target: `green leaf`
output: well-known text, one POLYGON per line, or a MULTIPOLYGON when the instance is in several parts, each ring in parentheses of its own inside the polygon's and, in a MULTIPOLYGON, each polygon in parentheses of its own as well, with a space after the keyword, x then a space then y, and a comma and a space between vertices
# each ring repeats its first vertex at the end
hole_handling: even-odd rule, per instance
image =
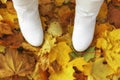
POLYGON ((89 49, 85 51, 85 55, 84 53, 83 56, 85 60, 86 62, 87 60, 87 62, 95 57, 95 52, 94 54, 95 50, 95 47, 93 47, 89 48, 89 49))
POLYGON ((85 51, 86 53, 95 52, 95 47, 92 47, 90 48, 85 51))
POLYGON ((72 59, 74 59, 78 57, 82 56, 82 54, 74 52, 70 53, 71 60, 72 59))
POLYGON ((83 56, 86 62, 87 61, 88 62, 89 61, 95 57, 95 53, 87 53, 83 55, 83 56))

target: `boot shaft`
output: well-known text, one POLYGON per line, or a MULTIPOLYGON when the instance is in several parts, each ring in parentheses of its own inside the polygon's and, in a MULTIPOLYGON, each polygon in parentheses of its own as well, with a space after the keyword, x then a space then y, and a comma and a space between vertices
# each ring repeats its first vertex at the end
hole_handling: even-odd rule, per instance
POLYGON ((14 7, 16 10, 21 9, 29 9, 34 10, 32 9, 38 8, 38 0, 12 0, 13 2, 14 7))
POLYGON ((92 14, 97 15, 102 4, 104 0, 76 0, 76 10, 78 10, 79 12, 79 10, 89 14, 92 14))

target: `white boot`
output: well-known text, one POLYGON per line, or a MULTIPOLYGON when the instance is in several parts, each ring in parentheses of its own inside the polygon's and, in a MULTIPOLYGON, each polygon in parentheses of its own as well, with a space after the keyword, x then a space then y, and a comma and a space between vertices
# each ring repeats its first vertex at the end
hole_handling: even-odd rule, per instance
POLYGON ((13 0, 14 7, 17 13, 20 27, 22 33, 24 37, 27 42, 34 46, 40 46, 42 44, 43 40, 43 31, 40 18, 38 8, 38 0, 13 0))
POLYGON ((72 39, 74 49, 77 51, 83 51, 87 49, 91 43, 93 39, 94 34, 94 30, 96 21, 96 17, 98 13, 102 3, 103 3, 103 0, 76 0, 76 7, 75 16, 74 27, 72 39))

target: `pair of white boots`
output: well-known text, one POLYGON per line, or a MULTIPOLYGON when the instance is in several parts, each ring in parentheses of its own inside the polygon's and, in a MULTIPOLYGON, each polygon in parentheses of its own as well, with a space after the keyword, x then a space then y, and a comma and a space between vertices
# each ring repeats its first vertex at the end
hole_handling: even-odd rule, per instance
MULTIPOLYGON (((98 13, 102 3, 103 3, 103 0, 76 0, 76 4, 75 15, 74 27, 72 39, 74 49, 77 51, 83 51, 87 49, 91 43, 93 38, 95 25, 96 19, 96 17, 98 13)), ((43 43, 43 39, 44 35, 41 23, 40 16, 38 10, 38 0, 13 0, 14 7, 17 13, 20 26, 21 31, 24 37, 27 42, 34 46, 39 46, 43 43)))

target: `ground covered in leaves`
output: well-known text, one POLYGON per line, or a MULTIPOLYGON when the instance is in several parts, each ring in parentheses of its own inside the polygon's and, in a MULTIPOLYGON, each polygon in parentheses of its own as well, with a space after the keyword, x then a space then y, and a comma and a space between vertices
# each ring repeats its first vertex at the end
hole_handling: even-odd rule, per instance
POLYGON ((0 3, 0 80, 120 80, 120 25, 120 1, 118 0, 105 0, 102 6, 98 16, 97 18, 95 34, 94 39, 90 47, 86 51, 81 53, 79 52, 74 51, 73 47, 72 46, 71 39, 73 27, 75 7, 75 1, 73 0, 40 0, 39 3, 40 17, 42 21, 43 27, 45 34, 45 40, 42 46, 40 47, 34 47, 27 43, 24 39, 21 33, 19 28, 17 16, 12 4, 12 0, 1 0, 0 3))

